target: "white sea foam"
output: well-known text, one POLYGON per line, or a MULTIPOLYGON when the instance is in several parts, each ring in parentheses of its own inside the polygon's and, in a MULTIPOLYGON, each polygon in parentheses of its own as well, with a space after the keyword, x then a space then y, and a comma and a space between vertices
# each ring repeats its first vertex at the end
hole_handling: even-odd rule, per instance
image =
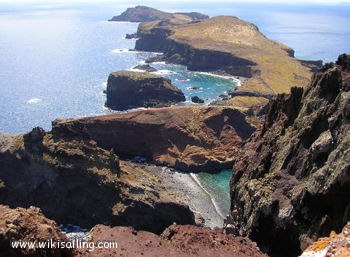
POLYGON ((152 64, 155 64, 166 65, 166 62, 164 61, 155 61, 157 62, 152 62, 152 64))
POLYGON ((188 82, 191 80, 189 79, 177 79, 176 77, 175 81, 182 82, 188 82))
POLYGON ((169 70, 162 69, 164 70, 159 70, 151 73, 153 73, 159 75, 164 75, 177 74, 177 72, 169 70))
POLYGON ((215 200, 210 193, 206 190, 198 179, 196 175, 197 174, 190 173, 190 175, 193 179, 206 194, 210 197, 211 201, 215 208, 215 209, 220 216, 224 219, 225 219, 225 217, 222 213, 218 206, 218 205, 215 200))
POLYGON ((107 82, 104 82, 100 85, 102 85, 102 88, 106 89, 107 87, 107 82))
POLYGON ((37 98, 32 98, 27 101, 25 102, 28 104, 37 104, 43 101, 41 100, 43 99, 37 98))
POLYGON ((237 83, 237 86, 240 86, 241 82, 242 81, 233 76, 220 75, 208 72, 195 72, 195 73, 204 75, 209 76, 221 78, 229 80, 231 80, 237 83))

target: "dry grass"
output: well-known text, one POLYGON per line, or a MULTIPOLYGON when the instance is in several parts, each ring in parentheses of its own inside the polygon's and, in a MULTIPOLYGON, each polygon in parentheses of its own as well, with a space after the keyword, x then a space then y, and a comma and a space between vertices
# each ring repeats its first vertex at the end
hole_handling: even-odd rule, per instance
MULTIPOLYGON (((288 93, 292 86, 306 86, 311 78, 311 74, 309 68, 304 66, 297 60, 289 56, 286 50, 291 50, 289 47, 269 39, 262 34, 255 25, 239 19, 235 17, 225 16, 219 16, 196 23, 166 25, 162 27, 169 29, 173 32, 170 38, 174 41, 191 45, 193 48, 213 50, 230 53, 235 56, 257 63, 256 70, 261 71, 252 78, 247 80, 239 90, 266 93, 288 93)), ((158 25, 157 21, 150 23, 142 24, 142 29, 146 31, 158 25)))
POLYGON ((267 98, 261 97, 243 96, 236 96, 227 101, 229 105, 235 107, 239 109, 243 109, 252 107, 257 106, 262 106, 268 103, 269 100, 267 98))

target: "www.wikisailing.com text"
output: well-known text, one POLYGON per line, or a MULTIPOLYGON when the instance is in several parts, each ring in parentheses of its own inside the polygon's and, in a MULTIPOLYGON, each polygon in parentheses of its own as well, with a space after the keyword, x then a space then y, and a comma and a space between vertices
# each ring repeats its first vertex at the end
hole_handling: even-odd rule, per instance
POLYGON ((78 239, 66 241, 62 240, 55 240, 51 239, 44 241, 11 241, 11 247, 16 249, 74 249, 72 248, 81 249, 88 249, 89 251, 93 251, 96 249, 118 249, 118 243, 114 241, 104 241, 92 242, 80 240, 78 239))

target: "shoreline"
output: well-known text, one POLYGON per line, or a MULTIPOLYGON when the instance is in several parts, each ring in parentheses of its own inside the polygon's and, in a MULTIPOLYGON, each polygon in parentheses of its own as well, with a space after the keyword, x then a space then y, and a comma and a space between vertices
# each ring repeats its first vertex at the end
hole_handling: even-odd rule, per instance
POLYGON ((222 228, 224 223, 225 218, 217 206, 212 196, 198 180, 193 177, 191 173, 185 173, 176 171, 166 167, 163 167, 150 164, 138 164, 147 172, 160 179, 162 185, 173 194, 173 196, 183 203, 187 204, 194 213, 200 216, 195 218, 201 220, 202 225, 206 227, 217 227, 222 228))

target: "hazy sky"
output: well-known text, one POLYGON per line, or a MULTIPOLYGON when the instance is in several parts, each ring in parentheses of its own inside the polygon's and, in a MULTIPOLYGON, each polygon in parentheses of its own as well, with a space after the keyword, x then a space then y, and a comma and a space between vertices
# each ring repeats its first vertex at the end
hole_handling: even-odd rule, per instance
MULTIPOLYGON (((239 2, 246 3, 244 2, 266 3, 270 3, 291 4, 335 4, 344 3, 349 4, 350 0, 293 0, 289 1, 277 0, 171 0, 168 2, 185 2, 183 3, 190 2, 239 2)), ((147 3, 158 2, 164 2, 164 0, 147 1, 129 0, 130 1, 122 0, 0 0, 0 3, 89 3, 93 2, 97 3, 100 2, 119 3, 117 2, 123 3, 127 2, 131 4, 135 3, 139 4, 143 2, 147 3)))

